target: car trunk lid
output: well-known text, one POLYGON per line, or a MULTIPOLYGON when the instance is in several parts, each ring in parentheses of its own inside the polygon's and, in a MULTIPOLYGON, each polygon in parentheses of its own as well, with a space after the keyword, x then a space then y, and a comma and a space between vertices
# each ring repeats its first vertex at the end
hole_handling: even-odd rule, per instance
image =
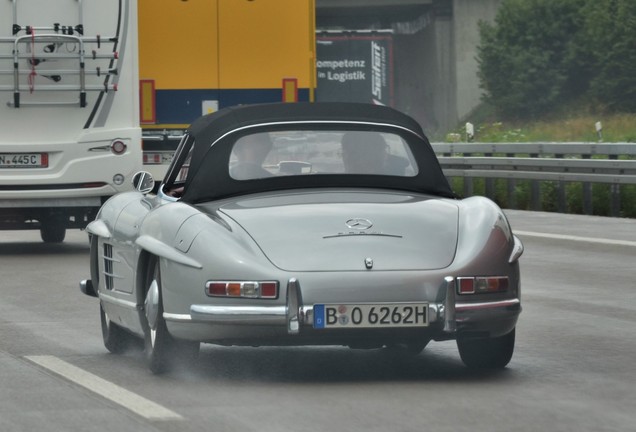
POLYGON ((458 208, 451 200, 397 193, 369 192, 315 192, 311 193, 244 198, 222 206, 220 211, 233 219, 245 229, 273 264, 286 271, 365 271, 369 269, 382 270, 422 270, 439 269, 449 266, 454 257, 457 243, 457 232, 458 208))

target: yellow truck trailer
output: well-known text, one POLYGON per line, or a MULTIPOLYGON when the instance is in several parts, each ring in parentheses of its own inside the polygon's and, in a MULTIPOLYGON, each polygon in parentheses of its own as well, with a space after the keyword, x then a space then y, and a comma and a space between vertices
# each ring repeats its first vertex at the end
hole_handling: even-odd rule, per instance
POLYGON ((138 0, 139 38, 140 117, 144 138, 144 164, 152 173, 160 176, 170 159, 179 135, 197 117, 232 105, 286 101, 314 101, 315 79, 315 0, 138 0))

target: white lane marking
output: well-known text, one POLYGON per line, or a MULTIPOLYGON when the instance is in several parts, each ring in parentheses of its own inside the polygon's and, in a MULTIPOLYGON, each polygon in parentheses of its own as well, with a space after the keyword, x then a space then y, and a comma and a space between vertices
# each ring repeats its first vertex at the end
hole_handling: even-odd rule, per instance
POLYGON ((119 386, 53 356, 41 355, 43 356, 26 356, 25 358, 38 365, 63 377, 68 380, 81 386, 149 420, 179 420, 184 419, 180 415, 156 403, 142 397, 119 386))
POLYGON ((623 246, 636 247, 636 241, 618 240, 598 238, 585 237, 566 235, 524 231, 512 230, 515 235, 544 238, 582 242, 612 245, 618 245, 623 246))

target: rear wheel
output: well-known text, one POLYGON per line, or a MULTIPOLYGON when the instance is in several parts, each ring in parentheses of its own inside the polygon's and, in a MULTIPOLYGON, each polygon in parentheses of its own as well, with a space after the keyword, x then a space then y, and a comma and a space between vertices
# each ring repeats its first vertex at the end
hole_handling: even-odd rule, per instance
POLYGON ((461 359, 467 367, 475 369, 503 369, 510 361, 514 352, 515 338, 515 328, 509 333, 500 337, 488 338, 478 338, 458 337, 457 344, 461 359))
POLYGON ((152 373, 157 374, 167 372, 181 362, 191 362, 198 356, 199 348, 199 342, 182 341, 176 340, 169 334, 163 314, 161 275, 159 265, 159 261, 156 257, 152 257, 149 263, 147 275, 147 288, 144 306, 146 320, 145 351, 148 367, 152 373))
POLYGON ((54 221, 47 222, 42 222, 40 229, 41 239, 46 243, 60 243, 64 241, 65 237, 66 229, 63 225, 58 222, 54 221))

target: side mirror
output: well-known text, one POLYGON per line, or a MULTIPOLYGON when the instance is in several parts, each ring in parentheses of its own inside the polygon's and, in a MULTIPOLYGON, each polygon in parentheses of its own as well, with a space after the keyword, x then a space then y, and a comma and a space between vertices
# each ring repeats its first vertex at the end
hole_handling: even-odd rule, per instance
POLYGON ((142 193, 142 194, 146 194, 150 192, 154 189, 155 182, 151 174, 147 172, 141 171, 136 173, 133 177, 132 181, 134 189, 142 193))

